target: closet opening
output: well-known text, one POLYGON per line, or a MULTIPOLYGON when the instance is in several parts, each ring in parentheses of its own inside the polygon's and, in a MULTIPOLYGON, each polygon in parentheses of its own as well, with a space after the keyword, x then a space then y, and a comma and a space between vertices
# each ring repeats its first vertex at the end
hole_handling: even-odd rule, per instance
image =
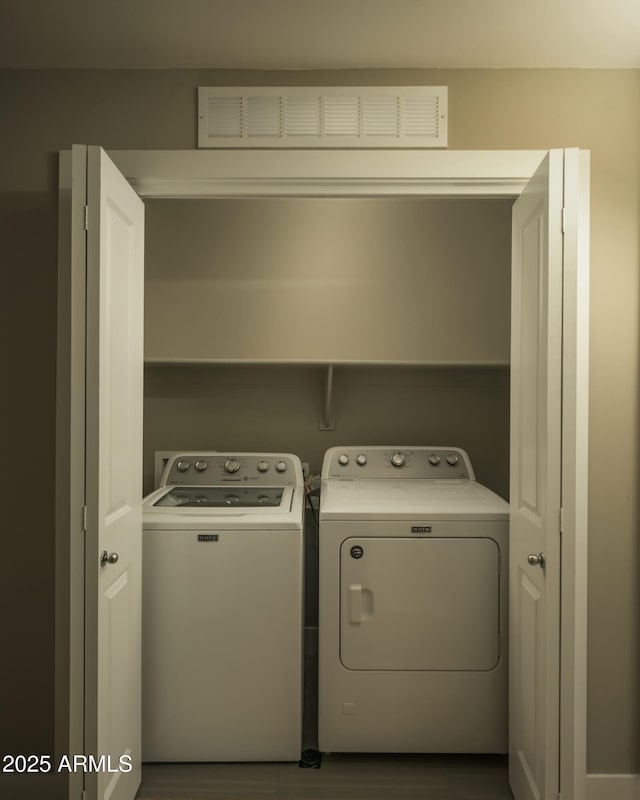
MULTIPOLYGON (((145 199, 145 309, 144 494, 157 486, 159 455, 178 450, 293 452, 300 456, 311 477, 319 475, 324 451, 337 445, 452 445, 467 450, 479 481, 507 500, 509 479, 509 407, 511 198, 322 198, 260 197, 256 198, 145 199), (329 431, 323 423, 327 369, 332 369, 329 431)), ((305 703, 303 750, 317 748, 318 556, 317 512, 307 508, 305 527, 305 703)), ((494 779, 503 770, 506 785, 506 759, 486 758, 494 779)), ((143 776, 143 793, 163 773, 161 765, 147 765, 151 783, 143 776)), ((456 759, 451 755, 445 769, 456 770, 456 759)), ((470 767, 460 759, 461 776, 470 767)), ((189 767, 174 773, 189 777, 189 767)))

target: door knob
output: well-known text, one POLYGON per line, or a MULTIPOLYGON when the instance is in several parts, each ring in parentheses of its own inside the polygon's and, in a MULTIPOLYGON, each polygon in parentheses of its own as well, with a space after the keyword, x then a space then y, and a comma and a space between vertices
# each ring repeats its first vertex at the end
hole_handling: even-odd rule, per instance
POLYGON ((527 558, 528 563, 532 566, 539 566, 544 569, 545 563, 545 557, 543 553, 535 554, 529 554, 527 558))
POLYGON ((114 564, 118 562, 119 556, 117 552, 109 553, 105 550, 101 552, 100 561, 100 565, 104 567, 107 564, 114 564))

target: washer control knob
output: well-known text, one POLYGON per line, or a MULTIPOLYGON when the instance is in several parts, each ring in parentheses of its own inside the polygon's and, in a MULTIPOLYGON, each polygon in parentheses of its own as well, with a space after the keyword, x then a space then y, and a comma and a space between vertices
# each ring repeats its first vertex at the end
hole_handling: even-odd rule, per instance
POLYGON ((230 458, 225 462, 224 467, 225 471, 229 473, 234 473, 238 471, 240 467, 239 461, 235 458, 230 458))
POLYGON ((395 467, 401 467, 405 465, 405 455, 399 452, 395 452, 391 457, 391 464, 395 467))
POLYGON ((436 454, 433 454, 429 456, 428 460, 430 464, 434 466, 438 466, 441 461, 441 460, 440 456, 436 454))
POLYGON ((343 466, 346 466, 349 462, 349 456, 345 453, 343 453, 339 455, 338 459, 338 463, 343 466))
POLYGON ((190 467, 190 463, 187 461, 183 461, 181 460, 177 462, 177 469, 182 472, 186 472, 190 467))
POLYGON ((257 467, 258 471, 264 473, 268 471, 270 466, 268 462, 262 460, 258 462, 257 467))
POLYGON ((200 472, 204 472, 207 468, 209 464, 205 461, 197 461, 195 464, 195 469, 200 472))
POLYGON ((459 461, 459 457, 455 454, 448 454, 446 458, 447 463, 451 466, 455 466, 458 462, 459 461))
POLYGON ((356 462, 359 466, 363 466, 367 463, 367 459, 366 455, 362 454, 358 454, 356 457, 356 462))
POLYGON ((275 463, 275 468, 278 472, 283 473, 287 470, 287 466, 286 462, 282 461, 279 461, 275 463))

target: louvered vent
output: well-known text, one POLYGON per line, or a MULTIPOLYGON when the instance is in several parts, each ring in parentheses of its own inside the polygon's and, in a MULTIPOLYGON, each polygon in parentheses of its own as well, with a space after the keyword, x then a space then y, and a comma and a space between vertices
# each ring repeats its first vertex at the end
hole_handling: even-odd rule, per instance
POLYGON ((430 135, 437 138, 439 131, 439 97, 428 97, 420 98, 408 97, 403 100, 401 116, 404 134, 409 137, 430 135))
POLYGON ((207 98, 207 134, 209 138, 243 137, 243 115, 242 111, 243 103, 243 97, 214 97, 207 98))
POLYGON ((324 130, 326 136, 349 136, 358 137, 360 133, 360 96, 346 96, 342 97, 328 96, 325 99, 324 130))
MULTIPOLYGON (((280 137, 282 130, 282 99, 277 96, 269 96, 257 97, 249 96, 246 101, 247 137, 280 137)), ((241 107, 237 113, 244 113, 241 107)))
POLYGON ((334 147, 446 147, 447 87, 233 87, 200 87, 198 108, 199 148, 280 147, 284 148, 301 147, 326 148, 334 147))
POLYGON ((307 97, 303 96, 291 96, 285 98, 285 136, 311 136, 317 139, 321 134, 321 98, 316 96, 307 97))
POLYGON ((397 95, 393 97, 364 97, 363 102, 363 129, 365 136, 399 137, 400 132, 400 123, 399 111, 400 99, 397 95))

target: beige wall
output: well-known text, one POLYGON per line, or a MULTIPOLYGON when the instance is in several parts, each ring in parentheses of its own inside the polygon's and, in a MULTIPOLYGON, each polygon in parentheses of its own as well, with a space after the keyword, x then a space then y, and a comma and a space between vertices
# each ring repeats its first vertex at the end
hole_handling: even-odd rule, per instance
MULTIPOLYGON (((640 205, 640 71, 374 70, 293 73, 201 71, 85 72, 3 71, 0 75, 1 114, 0 151, 4 354, 5 451, 12 459, 4 464, 13 485, 3 515, 4 594, 4 656, 1 663, 2 715, 1 752, 48 752, 53 744, 53 523, 56 273, 56 152, 78 141, 118 149, 195 147, 195 86, 211 84, 443 84, 449 87, 449 149, 518 149, 579 146, 592 151, 592 253, 589 632, 588 767, 590 772, 634 773, 638 767, 639 683, 638 428, 640 205)), ((29 797, 29 788, 14 788, 13 797, 29 797)))
POLYGON ((349 361, 472 362, 509 362, 510 304, 511 200, 462 199, 337 199, 248 198, 236 199, 147 201, 145 247, 145 354, 146 358, 349 361))

